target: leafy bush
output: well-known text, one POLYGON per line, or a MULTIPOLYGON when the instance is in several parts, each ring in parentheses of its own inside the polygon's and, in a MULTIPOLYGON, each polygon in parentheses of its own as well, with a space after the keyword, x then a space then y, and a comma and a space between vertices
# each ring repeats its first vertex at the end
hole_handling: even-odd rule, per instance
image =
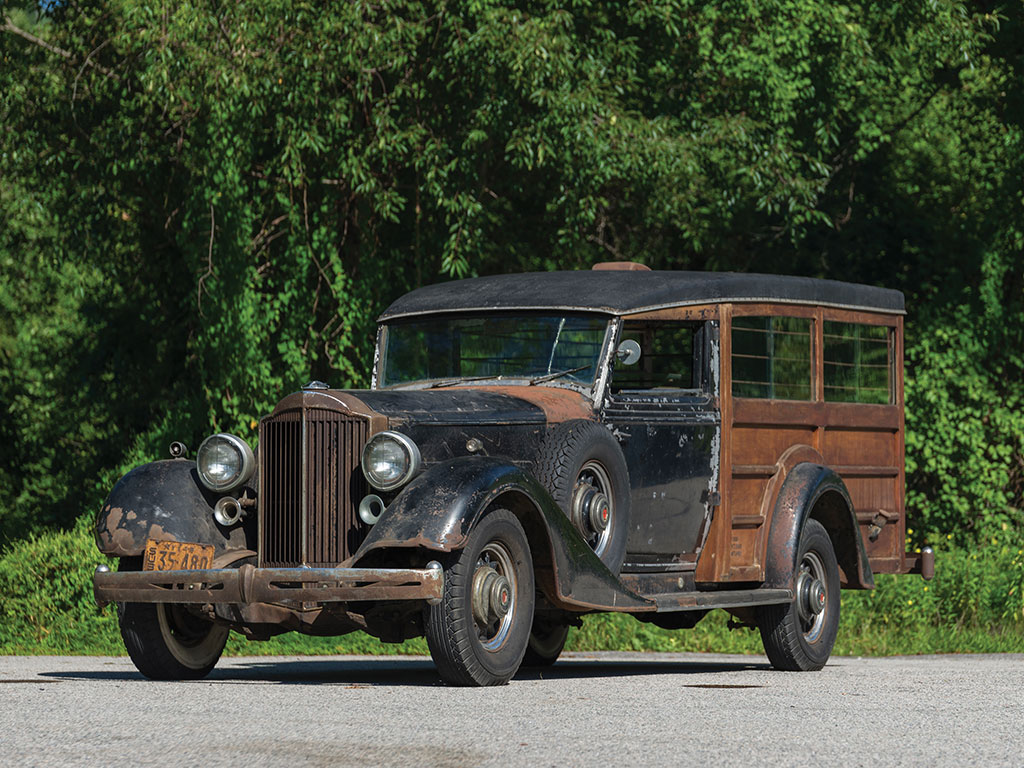
POLYGON ((119 654, 124 652, 113 612, 100 612, 93 598, 91 578, 97 565, 107 560, 96 548, 90 531, 90 522, 83 517, 72 530, 34 535, 7 548, 0 559, 0 592, 3 596, 3 620, 0 624, 0 653, 62 653, 119 654))
POLYGON ((979 289, 962 294, 959 301, 947 307, 925 307, 909 327, 907 348, 906 429, 907 503, 919 541, 931 540, 944 543, 948 535, 960 544, 991 539, 1009 529, 1024 530, 1024 325, 1020 322, 1024 314, 1024 267, 1011 272, 1008 264, 988 256, 981 267, 983 278, 979 289))
MULTIPOLYGON (((1007 536, 1002 540, 995 536, 979 549, 952 548, 937 552, 937 577, 928 583, 915 576, 879 576, 876 591, 845 591, 836 654, 875 655, 935 652, 1024 651, 1024 545, 1007 536)), ((5 595, 0 633, 0 653, 124 655, 114 608, 98 609, 93 600, 91 578, 96 565, 106 560, 93 546, 89 521, 83 519, 70 531, 41 534, 12 545, 0 558, 0 593, 5 595)), ((601 614, 585 617, 582 628, 570 630, 568 650, 698 651, 761 654, 763 649, 757 631, 729 629, 729 615, 715 610, 691 630, 667 631, 622 614, 601 614)), ((428 649, 422 639, 387 645, 361 632, 335 638, 314 638, 291 633, 263 642, 250 642, 233 633, 226 653, 242 655, 363 653, 370 654, 426 654, 428 649)))

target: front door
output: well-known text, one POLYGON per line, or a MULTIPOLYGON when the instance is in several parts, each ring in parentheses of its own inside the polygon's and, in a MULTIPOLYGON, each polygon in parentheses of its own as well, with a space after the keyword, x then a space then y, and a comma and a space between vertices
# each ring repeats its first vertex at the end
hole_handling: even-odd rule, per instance
POLYGON ((691 570, 704 544, 717 498, 721 422, 717 404, 718 371, 712 371, 713 345, 717 345, 717 321, 624 321, 603 416, 620 442, 626 458, 631 487, 631 524, 623 572, 691 570))

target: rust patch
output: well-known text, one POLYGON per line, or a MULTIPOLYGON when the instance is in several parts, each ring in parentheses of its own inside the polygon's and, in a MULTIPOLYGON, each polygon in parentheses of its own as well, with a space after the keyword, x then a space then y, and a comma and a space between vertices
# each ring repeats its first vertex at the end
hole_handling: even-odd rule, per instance
POLYGON ((149 524, 140 518, 136 512, 119 506, 106 505, 101 510, 96 529, 98 548, 105 554, 116 556, 130 556, 140 554, 145 546, 146 540, 151 538, 157 540, 177 540, 174 536, 170 535, 158 524, 149 524))
POLYGON ((106 554, 121 556, 138 554, 141 550, 135 541, 135 537, 125 524, 127 517, 123 508, 106 505, 101 511, 96 530, 99 549, 106 554))
POLYGON ((109 554, 122 555, 126 555, 137 554, 134 537, 127 529, 121 528, 116 528, 112 532, 108 531, 108 537, 110 544, 109 554))
POLYGON ((474 387, 473 389, 492 392, 518 398, 542 409, 549 425, 577 419, 594 420, 596 418, 591 401, 579 393, 572 390, 552 387, 536 386, 529 387, 519 385, 515 386, 498 386, 474 387))

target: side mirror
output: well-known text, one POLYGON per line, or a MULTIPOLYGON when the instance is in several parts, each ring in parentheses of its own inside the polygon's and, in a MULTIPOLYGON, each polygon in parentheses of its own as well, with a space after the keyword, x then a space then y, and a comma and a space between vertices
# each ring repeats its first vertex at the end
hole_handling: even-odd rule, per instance
POLYGON ((633 365, 641 358, 641 348, 638 342, 632 339, 626 339, 619 343, 616 352, 616 358, 618 362, 624 365, 633 365))

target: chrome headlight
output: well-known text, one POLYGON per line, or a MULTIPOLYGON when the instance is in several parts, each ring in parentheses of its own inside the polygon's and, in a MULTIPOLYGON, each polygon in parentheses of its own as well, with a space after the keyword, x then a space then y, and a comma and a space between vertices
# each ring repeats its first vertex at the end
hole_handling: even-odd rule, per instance
POLYGON ((383 491, 393 490, 407 482, 419 471, 421 462, 420 451, 414 442, 405 435, 389 430, 375 434, 368 442, 363 450, 361 464, 364 475, 373 487, 383 491))
POLYGON ((230 492, 242 486, 253 474, 255 467, 255 460, 253 452, 247 443, 235 435, 220 433, 206 438, 200 446, 197 453, 197 470, 201 481, 210 490, 218 492, 230 492))

